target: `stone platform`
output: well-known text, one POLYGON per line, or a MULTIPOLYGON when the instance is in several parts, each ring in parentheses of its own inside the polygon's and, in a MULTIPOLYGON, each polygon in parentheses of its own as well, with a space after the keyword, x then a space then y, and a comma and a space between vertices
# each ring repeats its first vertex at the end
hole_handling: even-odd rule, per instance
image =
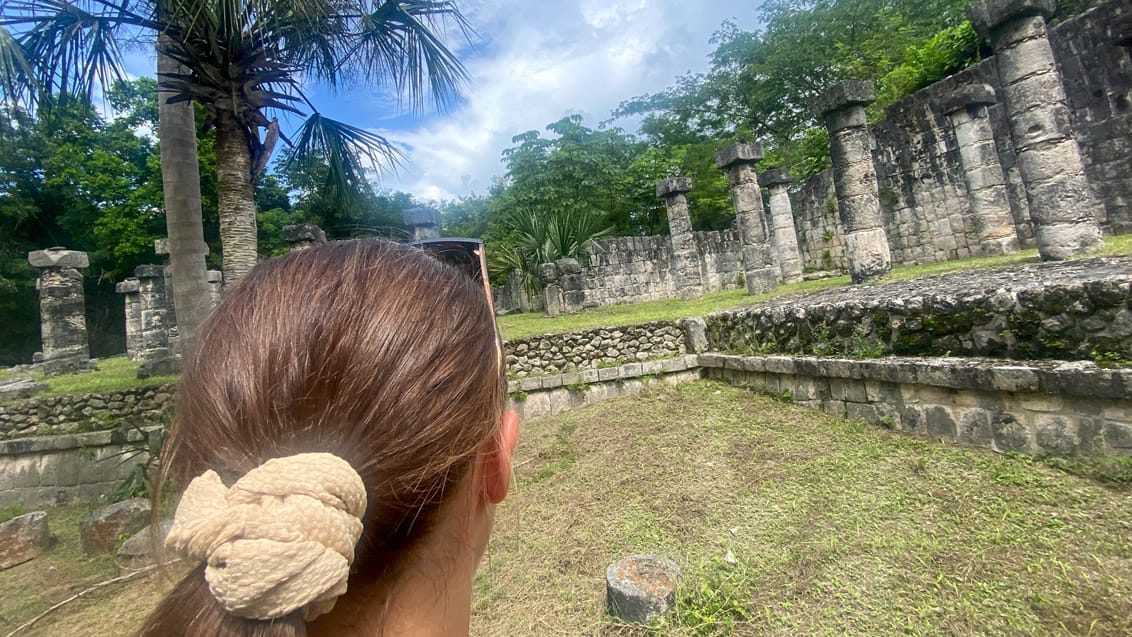
POLYGON ((909 280, 860 285, 782 297, 754 306, 714 313, 706 317, 709 350, 734 353, 777 353, 871 357, 886 355, 944 356, 974 356, 995 358, 1089 360, 1112 362, 1132 360, 1132 256, 1094 258, 968 271, 909 280))

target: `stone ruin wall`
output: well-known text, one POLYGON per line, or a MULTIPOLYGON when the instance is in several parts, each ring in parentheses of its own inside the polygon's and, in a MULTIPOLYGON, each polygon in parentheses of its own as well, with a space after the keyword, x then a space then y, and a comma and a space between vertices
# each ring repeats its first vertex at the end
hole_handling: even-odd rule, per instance
MULTIPOLYGON (((930 86, 887 108, 885 119, 870 126, 880 197, 894 263, 927 263, 971 256, 976 240, 955 134, 937 104, 961 85, 986 83, 1003 96, 993 56, 973 66, 930 86)), ((1073 115, 1073 126, 1093 188, 1104 205, 1105 218, 1097 220, 1108 234, 1132 232, 1132 6, 1114 0, 1050 29, 1050 39, 1073 115)), ((805 266, 808 270, 845 269, 838 219, 825 202, 836 199, 829 173, 823 171, 791 194, 805 266)), ((1029 212, 1002 103, 988 107, 1000 161, 1007 181, 1009 200, 1020 242, 1027 247, 1034 246, 1029 212)))
MULTIPOLYGON (((588 249, 588 265, 583 265, 585 305, 591 307, 669 299, 677 296, 673 257, 670 236, 662 236, 601 238, 596 241, 597 246, 588 249)), ((693 233, 700 257, 705 293, 742 287, 739 277, 743 272, 742 249, 738 233, 732 230, 722 231, 702 231, 693 233)))

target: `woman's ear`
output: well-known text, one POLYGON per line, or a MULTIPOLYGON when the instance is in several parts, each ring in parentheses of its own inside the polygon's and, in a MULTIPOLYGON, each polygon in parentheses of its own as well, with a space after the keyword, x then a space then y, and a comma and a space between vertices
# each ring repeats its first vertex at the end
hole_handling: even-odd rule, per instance
POLYGON ((486 497, 493 504, 497 504, 505 498, 509 489, 512 470, 512 458, 514 449, 516 445, 519 431, 519 416, 515 410, 507 410, 503 413, 499 436, 493 438, 491 444, 493 448, 489 449, 486 455, 485 488, 486 497))

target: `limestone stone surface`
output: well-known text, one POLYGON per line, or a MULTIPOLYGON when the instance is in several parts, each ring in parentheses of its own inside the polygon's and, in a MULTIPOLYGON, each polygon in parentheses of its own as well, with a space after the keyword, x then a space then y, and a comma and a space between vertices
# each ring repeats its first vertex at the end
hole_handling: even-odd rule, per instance
POLYGON ((29 252, 28 259, 30 266, 37 268, 63 268, 82 269, 89 266, 89 260, 86 252, 68 250, 62 247, 55 247, 44 250, 29 252))
POLYGON ((51 545, 51 539, 46 512, 40 511, 22 515, 0 524, 0 571, 32 560, 51 545))
POLYGON ((0 381, 0 402, 21 398, 28 398, 41 391, 47 389, 47 385, 41 383, 30 377, 0 381))
POLYGON ((298 250, 326 243, 327 239, 324 231, 315 224, 304 223, 284 226, 281 231, 283 239, 290 245, 291 250, 298 250))
POLYGON ((692 179, 679 177, 666 180, 659 183, 656 190, 658 197, 665 198, 672 250, 676 273, 676 292, 681 299, 700 298, 704 292, 701 257, 693 232, 687 200, 684 194, 692 189, 692 179))
POLYGON ((1056 10, 1056 0, 981 0, 969 8, 969 16, 974 27, 984 38, 989 38, 992 30, 1007 21, 1029 16, 1040 16, 1047 18, 1053 15, 1056 10))
POLYGON ((682 177, 675 177, 659 182, 656 189, 656 197, 663 198, 670 195, 686 193, 691 191, 693 187, 693 183, 690 178, 682 177))
POLYGON ((122 535, 131 535, 138 532, 147 525, 150 519, 150 502, 142 498, 133 498, 104 507, 82 517, 78 522, 81 544, 84 552, 88 554, 109 552, 122 535))
MULTIPOLYGON (((948 118, 953 128, 959 148, 960 159, 971 205, 972 216, 979 239, 979 253, 988 256, 1016 253, 1020 247, 1009 203, 1006 178, 1001 166, 988 112, 983 103, 972 98, 965 106, 948 113, 948 118)), ((990 88, 982 85, 992 93, 990 88)))
POLYGON ((152 532, 154 528, 152 524, 146 526, 128 539, 121 545, 116 554, 119 567, 124 570, 136 570, 153 564, 163 552, 164 539, 168 534, 172 526, 172 520, 163 522, 158 528, 160 537, 155 538, 152 532))
POLYGON ((780 271, 780 280, 786 283, 794 283, 803 280, 804 268, 798 242, 792 206, 787 188, 790 178, 788 173, 781 169, 772 169, 760 177, 760 183, 764 183, 769 192, 769 204, 772 230, 771 243, 780 271))
POLYGON ((764 159, 764 154, 761 144, 757 142, 734 144, 720 150, 715 153, 715 159, 717 167, 721 169, 726 169, 737 163, 748 163, 752 164, 764 159))
POLYGON ((138 314, 137 323, 140 328, 140 335, 138 339, 138 359, 142 361, 138 371, 139 378, 143 378, 174 373, 176 369, 174 350, 171 332, 175 324, 175 314, 171 303, 172 291, 167 288, 166 267, 158 265, 145 264, 135 267, 135 276, 138 281, 138 314))
POLYGON ((654 555, 636 555, 610 564, 606 569, 607 607, 611 615, 628 623, 647 624, 659 618, 675 605, 676 591, 680 573, 679 567, 671 560, 654 555))
POLYGON ((763 200, 754 166, 755 156, 761 157, 761 148, 753 149, 751 144, 738 144, 724 149, 716 155, 717 165, 726 170, 738 227, 743 247, 744 279, 749 294, 759 294, 776 288, 781 275, 772 251, 763 200))
POLYGON ((872 81, 864 80, 847 80, 834 85, 829 88, 819 96, 814 108, 815 113, 823 117, 832 112, 846 109, 852 106, 864 106, 872 103, 876 98, 876 90, 875 85, 872 81))

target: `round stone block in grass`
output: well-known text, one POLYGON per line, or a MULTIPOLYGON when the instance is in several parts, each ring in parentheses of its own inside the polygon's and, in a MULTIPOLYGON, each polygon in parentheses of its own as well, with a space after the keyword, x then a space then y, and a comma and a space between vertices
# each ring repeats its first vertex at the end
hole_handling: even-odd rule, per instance
POLYGON ((606 570, 608 611, 613 617, 629 623, 647 624, 661 617, 675 604, 679 568, 673 561, 654 555, 635 555, 609 565, 606 570))

